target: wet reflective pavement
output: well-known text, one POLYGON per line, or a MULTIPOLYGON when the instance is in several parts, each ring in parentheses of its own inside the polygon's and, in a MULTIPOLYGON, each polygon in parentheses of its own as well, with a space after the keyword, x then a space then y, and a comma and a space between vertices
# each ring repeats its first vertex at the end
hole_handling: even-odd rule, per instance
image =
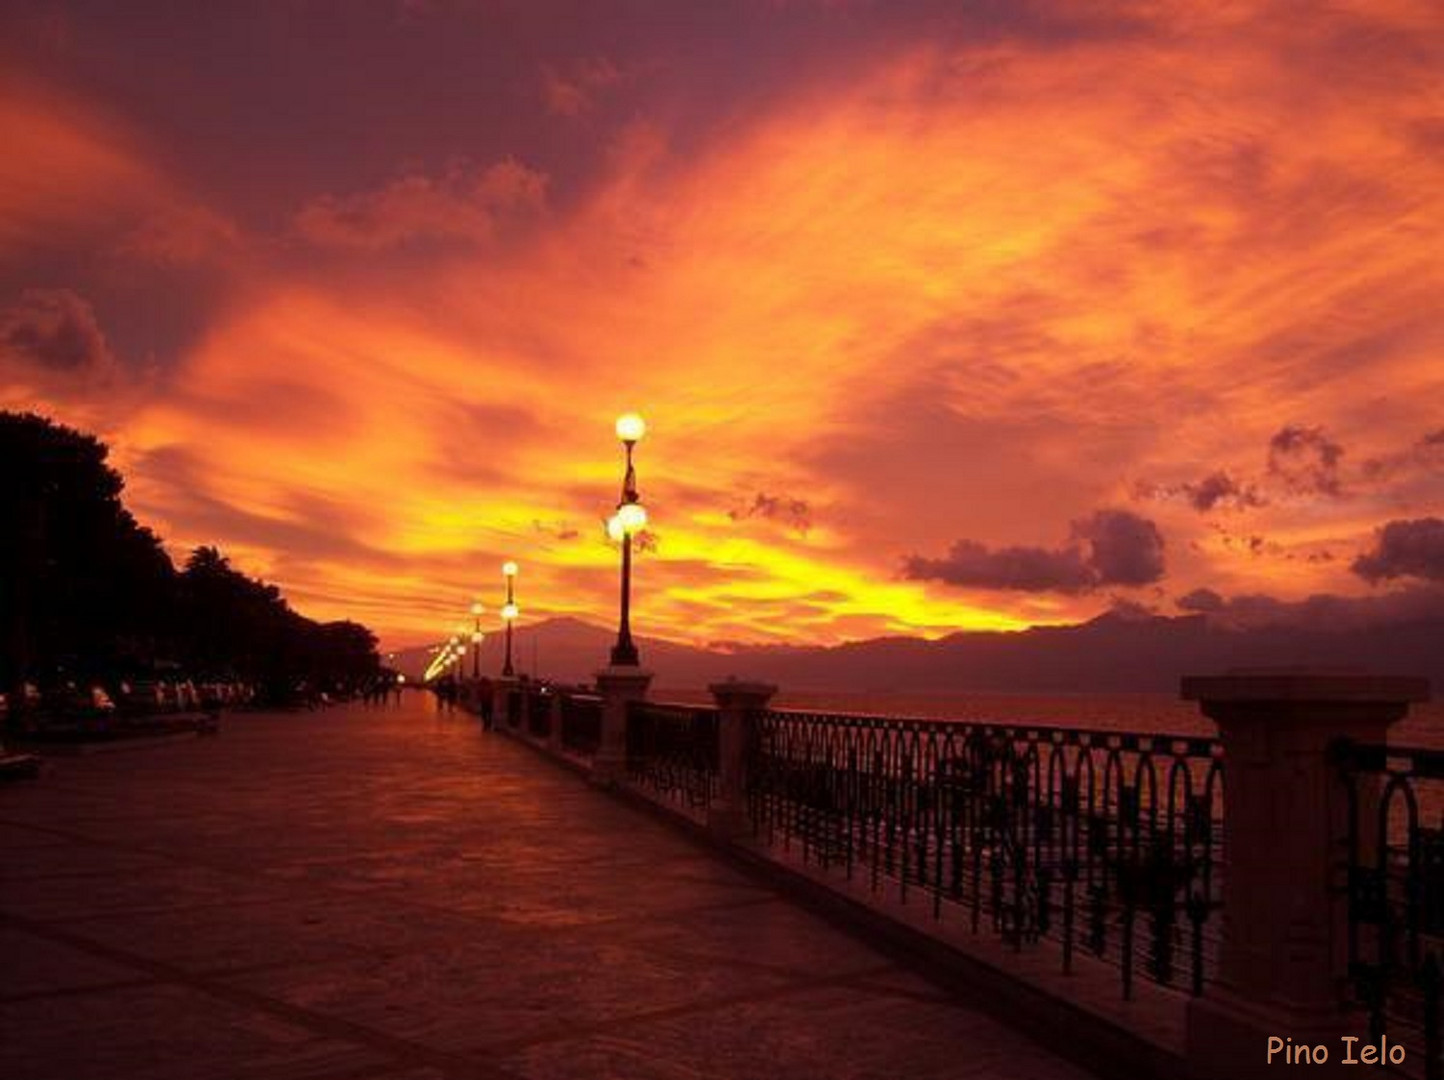
POLYGON ((947 995, 646 815, 591 787, 578 777, 413 692, 401 706, 228 717, 220 737, 55 760, 39 781, 0 786, 0 1076, 10 1080, 273 1080, 478 1078, 677 1080, 1016 1078, 1085 1078, 1040 1044, 947 995))

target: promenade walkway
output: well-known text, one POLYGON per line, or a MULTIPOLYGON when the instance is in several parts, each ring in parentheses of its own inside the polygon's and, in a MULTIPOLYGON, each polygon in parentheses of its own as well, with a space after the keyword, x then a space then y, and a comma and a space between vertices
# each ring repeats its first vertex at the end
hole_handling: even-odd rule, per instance
POLYGON ((916 1080, 972 1078, 1086 1080, 1044 1049, 800 909, 660 823, 508 740, 480 732, 473 718, 438 711, 427 696, 410 693, 402 707, 231 716, 219 738, 57 760, 39 782, 0 786, 0 1075, 9 1080, 361 1080, 578 1080, 607 1077, 635 1080, 916 1080))

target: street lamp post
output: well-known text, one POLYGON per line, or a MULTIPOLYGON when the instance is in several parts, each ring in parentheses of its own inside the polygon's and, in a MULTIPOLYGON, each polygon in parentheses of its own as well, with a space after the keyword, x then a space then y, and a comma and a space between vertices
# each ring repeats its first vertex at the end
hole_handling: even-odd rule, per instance
POLYGON ((619 632, 617 640, 611 651, 611 664, 618 667, 635 667, 639 665, 639 654, 631 635, 630 610, 632 536, 646 525, 647 515, 638 495, 633 457, 634 446, 645 433, 645 423, 638 414, 627 413, 617 419, 615 427, 617 436, 624 446, 626 464, 621 496, 616 513, 608 524, 609 533, 620 542, 622 553, 619 632))
POLYGON ((479 681, 479 659, 480 647, 483 640, 480 618, 484 610, 483 604, 478 600, 471 605, 470 611, 473 617, 473 626, 471 638, 473 653, 472 676, 473 681, 479 681))
POLYGON ((502 675, 508 678, 514 676, 513 659, 513 625, 519 614, 519 609, 515 601, 515 581, 518 571, 517 563, 508 560, 503 566, 503 573, 506 584, 506 601, 501 610, 501 616, 505 624, 505 654, 502 675))

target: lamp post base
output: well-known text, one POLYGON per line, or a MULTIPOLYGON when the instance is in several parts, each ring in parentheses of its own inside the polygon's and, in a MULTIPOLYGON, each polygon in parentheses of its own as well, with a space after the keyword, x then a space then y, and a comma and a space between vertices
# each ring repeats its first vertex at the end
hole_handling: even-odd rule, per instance
POLYGON ((603 697, 603 712, 600 744, 593 760, 592 780, 605 785, 619 782, 626 774, 626 735, 628 706, 632 701, 645 699, 653 674, 632 665, 614 665, 596 673, 595 679, 598 692, 603 697))

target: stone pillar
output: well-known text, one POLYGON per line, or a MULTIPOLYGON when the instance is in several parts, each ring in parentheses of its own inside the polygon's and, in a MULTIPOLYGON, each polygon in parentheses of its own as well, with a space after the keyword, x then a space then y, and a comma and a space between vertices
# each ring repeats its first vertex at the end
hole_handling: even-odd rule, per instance
POLYGON ((595 678, 598 692, 603 699, 600 745, 592 764, 592 779, 605 785, 622 781, 626 771, 626 727, 629 702, 645 699, 653 673, 634 667, 613 665, 596 673, 595 678))
POLYGON ((719 792, 708 813, 707 828, 720 838, 730 840, 745 836, 751 828, 746 798, 748 751, 755 734, 754 720, 778 690, 774 684, 729 680, 708 686, 719 711, 719 792))
POLYGON ((532 698, 531 689, 526 679, 521 679, 514 686, 515 691, 513 698, 517 707, 515 715, 509 717, 516 730, 526 738, 530 738, 530 712, 532 705, 532 698))
POLYGON ((1347 825, 1346 793, 1327 751, 1336 739, 1382 744, 1391 725, 1405 716, 1410 703, 1428 700, 1427 681, 1352 673, 1242 671, 1224 676, 1183 679, 1182 694, 1218 724, 1224 755, 1224 854, 1223 905, 1217 983, 1188 1005, 1187 1054, 1191 1074, 1210 1080, 1277 1076, 1266 1062, 1269 1036, 1329 1048, 1329 1064, 1310 1068, 1309 1077, 1348 1076, 1341 1035, 1369 1036, 1364 1020, 1343 1013, 1347 900, 1341 889, 1341 841, 1347 825))
POLYGON ((553 686, 549 699, 549 723, 546 744, 549 750, 555 753, 560 753, 563 749, 562 730, 564 693, 560 687, 553 686))
POLYGON ((493 701, 492 705, 493 727, 497 730, 509 729, 514 719, 511 715, 512 690, 517 686, 517 679, 503 676, 493 679, 492 684, 493 701))

